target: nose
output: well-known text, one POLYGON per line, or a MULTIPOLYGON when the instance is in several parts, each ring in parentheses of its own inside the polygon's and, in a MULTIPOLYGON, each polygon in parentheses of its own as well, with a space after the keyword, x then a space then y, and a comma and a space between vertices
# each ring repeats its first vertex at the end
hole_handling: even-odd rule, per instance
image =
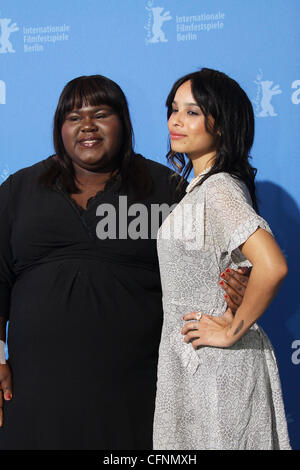
POLYGON ((87 116, 83 118, 81 122, 81 131, 84 132, 90 132, 95 131, 98 129, 97 122, 94 118, 90 116, 87 116))
POLYGON ((184 123, 183 119, 183 115, 180 111, 176 111, 176 114, 174 111, 171 115, 169 119, 169 124, 176 126, 183 127, 184 123))

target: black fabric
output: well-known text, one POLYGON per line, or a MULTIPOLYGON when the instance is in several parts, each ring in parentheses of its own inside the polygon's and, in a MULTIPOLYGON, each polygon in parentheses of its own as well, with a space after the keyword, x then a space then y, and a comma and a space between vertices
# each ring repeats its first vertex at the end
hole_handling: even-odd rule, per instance
MULTIPOLYGON (((10 364, 13 376, 13 400, 4 404, 4 426, 0 430, 0 449, 151 449, 158 352, 162 321, 161 289, 155 239, 124 239, 100 240, 96 235, 96 226, 100 219, 96 214, 97 207, 104 203, 114 204, 118 216, 119 199, 118 183, 97 194, 89 203, 87 210, 81 211, 65 192, 43 188, 37 181, 44 168, 44 161, 13 174, 0 188, 0 315, 9 317, 8 342, 10 364)), ((153 193, 143 203, 150 209, 151 204, 174 203, 181 198, 174 193, 176 181, 170 177, 171 171, 163 165, 147 160, 154 183, 153 193)))

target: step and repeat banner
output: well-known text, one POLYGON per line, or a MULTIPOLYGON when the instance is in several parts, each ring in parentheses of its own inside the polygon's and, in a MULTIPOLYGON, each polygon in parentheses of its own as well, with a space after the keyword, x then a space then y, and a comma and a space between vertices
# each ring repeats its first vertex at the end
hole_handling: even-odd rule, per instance
POLYGON ((300 0, 37 0, 0 0, 0 183, 10 174, 43 159, 53 153, 52 138, 52 122, 59 95, 67 81, 81 75, 100 74, 108 76, 120 85, 128 98, 135 134, 135 149, 147 157, 165 164, 168 145, 165 100, 174 81, 183 75, 203 67, 215 68, 228 74, 237 80, 246 91, 253 104, 256 120, 256 138, 252 153, 254 166, 258 168, 257 187, 261 213, 269 222, 288 260, 289 273, 277 297, 260 322, 272 341, 277 355, 291 440, 294 448, 300 449, 300 410, 299 403, 300 371, 300 309, 298 292, 300 275, 299 242, 300 236, 299 204, 300 200, 300 162, 299 139, 300 109, 300 34, 299 24, 300 0))

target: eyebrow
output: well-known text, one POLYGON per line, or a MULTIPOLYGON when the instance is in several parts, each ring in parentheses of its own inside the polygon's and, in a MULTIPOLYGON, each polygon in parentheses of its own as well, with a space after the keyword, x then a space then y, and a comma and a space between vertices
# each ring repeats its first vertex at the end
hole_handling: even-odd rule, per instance
MULTIPOLYGON (((200 107, 197 103, 193 102, 189 102, 191 103, 184 103, 185 106, 195 106, 200 107)), ((177 103, 175 100, 171 103, 176 105, 177 103)))

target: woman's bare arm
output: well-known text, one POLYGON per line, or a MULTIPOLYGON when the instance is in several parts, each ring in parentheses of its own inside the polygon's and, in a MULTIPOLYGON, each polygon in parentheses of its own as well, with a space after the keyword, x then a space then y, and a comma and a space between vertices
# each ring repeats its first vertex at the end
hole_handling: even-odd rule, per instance
POLYGON ((228 329, 227 333, 227 337, 235 341, 239 339, 264 312, 268 307, 275 296, 280 286, 288 271, 286 260, 278 245, 272 236, 265 230, 259 228, 256 232, 250 236, 248 240, 240 248, 245 257, 251 262, 253 266, 242 303, 237 310, 231 325, 228 329))
MULTIPOLYGON (((265 230, 258 228, 240 248, 243 254, 253 265, 244 297, 234 317, 228 310, 222 317, 214 317, 204 314, 199 322, 189 322, 182 328, 182 334, 185 335, 185 342, 192 342, 194 348, 202 346, 229 347, 241 338, 251 326, 261 316, 271 303, 288 271, 286 260, 274 238, 265 230)), ((184 320, 190 320, 197 319, 196 312, 184 315, 184 320)))

